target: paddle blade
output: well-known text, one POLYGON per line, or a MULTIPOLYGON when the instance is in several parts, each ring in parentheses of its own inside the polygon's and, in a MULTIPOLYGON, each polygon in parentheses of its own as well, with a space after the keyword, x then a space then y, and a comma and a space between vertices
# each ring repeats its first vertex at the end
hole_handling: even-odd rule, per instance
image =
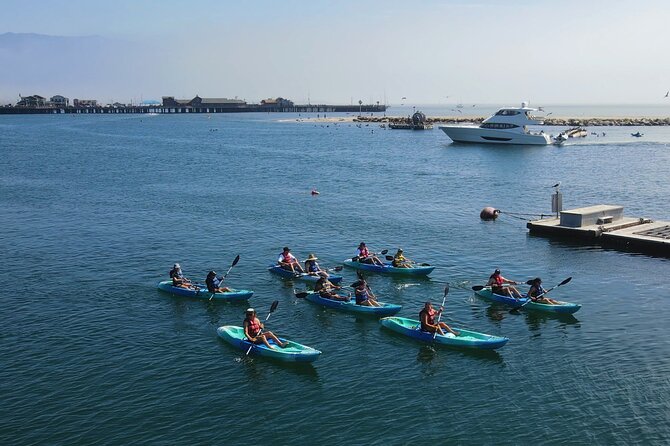
POLYGON ((386 255, 388 253, 388 249, 384 249, 386 250, 382 250, 381 253, 382 255, 386 255))
POLYGON ((353 283, 349 286, 352 288, 355 288, 359 286, 361 282, 359 281, 357 281, 353 283))
POLYGON ((385 259, 389 261, 393 261, 394 259, 395 258, 389 255, 387 255, 386 254, 385 259))
POLYGON ((478 285, 474 285, 476 286, 472 286, 472 290, 475 291, 479 291, 485 288, 484 286, 478 285))
POLYGON ((277 301, 276 299, 272 304, 270 308, 269 313, 273 313, 276 309, 279 303, 278 299, 277 301))
POLYGON ((343 267, 344 266, 337 266, 332 268, 332 271, 336 271, 337 272, 342 271, 343 267))
POLYGON ((445 286, 444 292, 444 296, 446 299, 446 297, 449 292, 450 286, 448 282, 447 282, 445 286))
POLYGON ((237 255, 233 261, 231 267, 231 268, 235 266, 239 261, 240 259, 240 255, 237 255))
POLYGON ((531 279, 529 281, 528 279, 525 283, 528 285, 532 285, 533 284, 533 280, 531 279))
POLYGON ((556 286, 561 286, 566 284, 570 282, 572 279, 572 277, 569 277, 564 280, 558 285, 556 286))
POLYGON ((306 297, 309 293, 307 292, 296 292, 295 295, 296 298, 300 298, 301 299, 306 297))

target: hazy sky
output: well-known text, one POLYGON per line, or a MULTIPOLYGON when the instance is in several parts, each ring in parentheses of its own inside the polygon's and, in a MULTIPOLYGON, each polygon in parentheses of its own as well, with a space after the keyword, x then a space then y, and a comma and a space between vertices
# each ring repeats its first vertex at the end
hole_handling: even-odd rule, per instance
POLYGON ((582 103, 664 103, 663 95, 670 87, 670 1, 544 1, 540 0, 346 1, 238 1, 43 0, 1 0, 0 33, 33 33, 72 38, 44 40, 32 35, 18 41, 0 35, 0 102, 15 102, 19 94, 63 95, 73 98, 93 98, 104 102, 157 99, 166 94, 189 99, 197 94, 210 97, 238 97, 253 101, 282 95, 301 103, 339 103, 379 101, 397 105, 404 95, 410 104, 471 103, 512 104, 529 99, 533 104, 582 103))

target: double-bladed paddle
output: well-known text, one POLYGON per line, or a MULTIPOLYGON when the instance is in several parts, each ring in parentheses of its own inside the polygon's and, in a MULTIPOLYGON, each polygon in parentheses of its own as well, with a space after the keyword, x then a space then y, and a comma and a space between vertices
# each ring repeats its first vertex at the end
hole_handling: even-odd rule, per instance
POLYGON ((438 331, 440 326, 440 322, 443 311, 444 306, 446 302, 447 295, 449 291, 449 284, 447 281, 446 287, 445 285, 443 300, 441 306, 442 310, 439 313, 437 323, 437 327, 434 332, 433 336, 433 340, 435 340, 438 331))
MULTIPOLYGON (((426 263, 418 263, 411 260, 404 260, 409 263, 420 266, 430 266, 430 264, 426 263)), ((388 261, 393 261, 395 257, 388 255, 384 258, 388 261)))
MULTIPOLYGON (((271 304, 271 306, 269 312, 266 318, 265 319, 265 323, 269 319, 270 315, 275 311, 280 301, 276 300, 271 304)), ((251 341, 250 340, 251 344, 245 355, 246 356, 248 356, 251 350, 255 344, 251 341)), ((256 337, 260 335, 262 332, 262 328, 257 335, 256 336, 256 337)))
MULTIPOLYGON (((238 254, 233 261, 231 265, 227 271, 224 275, 221 280, 222 283, 235 265, 238 263, 240 259, 240 255, 238 254)), ((210 302, 216 293, 212 293, 209 299, 210 302)))

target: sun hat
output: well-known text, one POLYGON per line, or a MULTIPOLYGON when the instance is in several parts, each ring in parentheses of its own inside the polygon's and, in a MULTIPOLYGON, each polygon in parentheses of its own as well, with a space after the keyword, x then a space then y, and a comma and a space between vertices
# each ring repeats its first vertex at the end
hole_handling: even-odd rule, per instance
POLYGON ((173 267, 176 269, 181 269, 180 265, 179 263, 175 263, 173 267))
POLYGON ((246 313, 255 313, 255 310, 252 308, 247 308, 246 313))
POLYGON ((318 258, 312 253, 310 253, 307 258, 306 260, 318 260, 318 258))
POLYGON ((289 251, 290 251, 290 248, 288 247, 284 247, 283 250, 284 252, 289 251))

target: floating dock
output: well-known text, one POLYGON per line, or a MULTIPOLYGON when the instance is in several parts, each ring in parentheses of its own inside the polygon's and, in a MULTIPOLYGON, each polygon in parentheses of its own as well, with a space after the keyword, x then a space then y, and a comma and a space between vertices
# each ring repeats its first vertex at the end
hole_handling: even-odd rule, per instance
POLYGON ((624 217, 622 206, 608 205, 597 205, 564 211, 561 211, 558 218, 541 219, 528 222, 527 227, 531 234, 560 237, 591 242, 597 242, 604 245, 670 257, 670 222, 656 221, 645 218, 624 217))

